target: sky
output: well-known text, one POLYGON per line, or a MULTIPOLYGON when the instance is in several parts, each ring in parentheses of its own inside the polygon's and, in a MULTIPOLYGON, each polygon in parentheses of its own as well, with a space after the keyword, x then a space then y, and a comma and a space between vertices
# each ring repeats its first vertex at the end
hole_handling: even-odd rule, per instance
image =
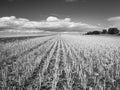
POLYGON ((119 26, 120 20, 120 10, 119 12, 120 6, 120 0, 0 0, 0 28, 17 28, 21 29, 22 28, 35 28, 43 30, 64 31, 64 29, 72 31, 80 31, 100 29, 111 27, 116 27, 120 28, 120 24, 119 26))

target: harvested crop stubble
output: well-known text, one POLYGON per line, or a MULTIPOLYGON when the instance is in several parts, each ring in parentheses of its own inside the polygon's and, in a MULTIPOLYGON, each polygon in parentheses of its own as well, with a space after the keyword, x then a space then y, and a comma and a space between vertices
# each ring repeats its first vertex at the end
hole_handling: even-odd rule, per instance
POLYGON ((0 90, 120 90, 120 41, 119 37, 101 36, 97 36, 71 35, 66 34, 60 35, 61 34, 57 35, 43 37, 39 37, 22 40, 16 40, 13 42, 9 42, 3 43, 6 44, 1 43, 0 44, 3 47, 0 51, 0 59, 1 57, 0 64, 0 90))

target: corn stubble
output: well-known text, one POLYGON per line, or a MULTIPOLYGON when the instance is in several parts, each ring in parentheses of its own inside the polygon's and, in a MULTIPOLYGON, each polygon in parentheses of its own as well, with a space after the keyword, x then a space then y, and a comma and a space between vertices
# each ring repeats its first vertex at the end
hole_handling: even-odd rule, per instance
POLYGON ((120 90, 120 39, 116 37, 98 36, 80 36, 68 35, 62 34, 64 35, 56 35, 43 37, 39 37, 33 38, 17 41, 4 43, 0 43, 1 50, 0 51, 0 90, 120 90))

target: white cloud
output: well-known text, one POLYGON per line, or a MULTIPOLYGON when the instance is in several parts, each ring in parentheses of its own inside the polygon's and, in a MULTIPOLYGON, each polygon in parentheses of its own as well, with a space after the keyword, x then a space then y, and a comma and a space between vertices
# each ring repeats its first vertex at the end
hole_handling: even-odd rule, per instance
POLYGON ((116 27, 120 29, 120 16, 116 16, 118 17, 114 17, 108 18, 108 20, 110 23, 110 27, 116 27))
POLYGON ((118 17, 114 17, 108 18, 108 21, 120 21, 120 16, 116 16, 118 17))
POLYGON ((68 21, 69 21, 70 23, 71 19, 72 18, 66 18, 63 20, 68 21))
POLYGON ((16 17, 14 16, 10 16, 12 17, 4 17, 0 18, 0 21, 12 21, 16 19, 16 17))
POLYGON ((45 20, 49 22, 55 21, 59 21, 60 20, 56 17, 50 16, 45 20))
POLYGON ((82 22, 73 22, 71 21, 71 18, 59 19, 57 17, 52 17, 51 15, 50 17, 47 18, 47 20, 46 20, 47 22, 45 22, 46 24, 44 24, 43 26, 46 25, 46 27, 48 26, 48 27, 61 27, 62 28, 63 27, 64 28, 72 29, 73 28, 73 29, 76 28, 76 29, 81 29, 81 28, 93 28, 94 29, 94 28, 99 28, 98 26, 89 25, 90 24, 82 23, 82 22), (52 20, 48 20, 49 18, 51 18, 51 17, 53 18, 52 20), (48 22, 49 21, 49 22, 48 22), (51 22, 50 22, 51 21, 51 22))
POLYGON ((48 22, 70 22, 71 20, 71 18, 60 19, 56 17, 52 16, 50 16, 45 20, 48 22))
POLYGON ((22 30, 22 33, 34 33, 43 32, 43 30, 37 30, 33 29, 29 30, 24 29, 26 30, 20 29, 16 29, 18 30, 13 29, 9 29, 5 31, 12 32, 19 32, 19 34, 22 30))
POLYGON ((16 27, 14 26, 18 27, 16 26, 21 26, 25 23, 30 21, 28 19, 20 18, 16 18, 15 16, 11 16, 9 17, 4 17, 0 18, 0 27, 5 27, 3 26, 12 27, 16 27))
POLYGON ((17 18, 14 16, 10 16, 12 17, 4 17, 0 18, 0 27, 10 27, 14 28, 23 30, 22 29, 22 28, 25 29, 31 29, 29 28, 34 29, 38 29, 42 30, 41 29, 53 31, 51 30, 60 30, 58 31, 62 30, 60 31, 68 30, 66 31, 73 30, 73 31, 76 30, 80 31, 84 29, 85 30, 92 29, 96 29, 100 28, 98 26, 90 25, 85 23, 79 22, 74 22, 70 19, 72 18, 68 18, 60 19, 58 18, 53 16, 49 16, 46 20, 42 21, 31 21, 27 19, 21 18, 17 18))

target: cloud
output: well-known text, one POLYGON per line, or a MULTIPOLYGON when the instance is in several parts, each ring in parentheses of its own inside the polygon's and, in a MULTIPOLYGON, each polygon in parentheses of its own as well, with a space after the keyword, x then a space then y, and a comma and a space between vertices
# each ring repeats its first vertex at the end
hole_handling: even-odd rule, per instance
POLYGON ((110 22, 110 27, 116 27, 120 29, 120 16, 116 16, 118 17, 112 17, 108 18, 109 24, 110 22))
POLYGON ((68 21, 69 21, 70 23, 71 19, 72 18, 66 18, 63 20, 68 21))
POLYGON ((19 29, 15 30, 16 29, 9 29, 5 31, 12 32, 24 33, 34 33, 43 32, 43 30, 37 30, 33 29, 29 30, 25 30, 21 29, 23 30, 19 29), (23 32, 21 32, 21 31, 22 31, 23 32))
POLYGON ((108 21, 120 21, 120 16, 116 16, 118 17, 114 17, 108 18, 108 21))
POLYGON ((27 30, 35 29, 36 31, 36 29, 40 30, 49 31, 55 31, 59 32, 64 31, 83 31, 90 30, 99 29, 99 27, 97 26, 92 25, 80 22, 74 22, 70 19, 72 18, 68 18, 60 19, 58 18, 53 16, 49 16, 46 20, 40 21, 31 21, 27 19, 23 18, 16 18, 15 16, 12 16, 8 17, 4 17, 0 18, 0 28, 5 28, 10 29, 8 28, 13 29, 20 29, 21 31, 26 29, 27 30))
POLYGON ((67 2, 74 2, 79 0, 64 0, 67 2))
POLYGON ((26 22, 30 22, 29 21, 28 19, 20 18, 16 18, 15 16, 11 16, 9 17, 4 17, 0 18, 0 27, 19 27, 26 23, 26 22))
POLYGON ((96 26, 95 26, 84 23, 80 22, 74 22, 70 19, 72 18, 68 18, 60 19, 56 17, 51 16, 47 18, 47 21, 46 19, 47 23, 46 21, 43 26, 45 26, 49 28, 61 28, 71 30, 75 30, 88 29, 95 29, 100 27, 96 26), (49 18, 53 19, 51 21, 49 20, 48 19, 51 19, 49 18), (51 17, 52 17, 52 18, 51 18, 51 17))
POLYGON ((71 21, 71 19, 70 18, 60 19, 56 17, 52 16, 49 16, 46 20, 47 22, 51 22, 62 21, 71 21))
POLYGON ((49 22, 55 21, 59 21, 60 20, 56 17, 50 16, 45 20, 49 22))

